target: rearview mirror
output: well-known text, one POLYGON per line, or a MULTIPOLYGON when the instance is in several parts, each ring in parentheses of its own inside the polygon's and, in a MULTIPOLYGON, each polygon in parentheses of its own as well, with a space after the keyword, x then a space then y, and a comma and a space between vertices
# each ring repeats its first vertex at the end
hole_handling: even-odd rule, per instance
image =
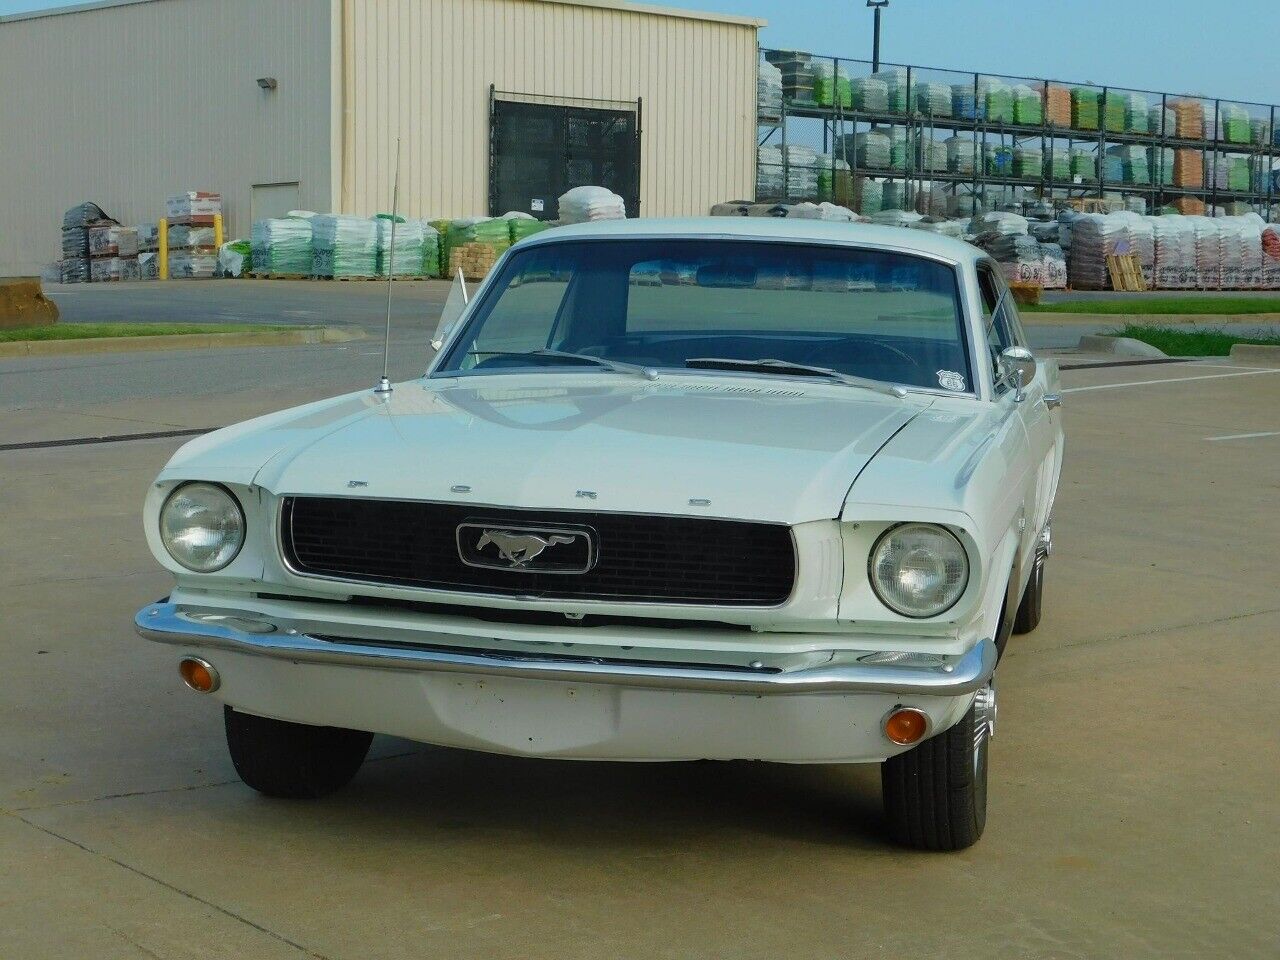
POLYGON ((1004 349, 1000 355, 1000 363, 1002 378, 1008 378, 1013 382, 1015 390, 1014 398, 1015 402, 1021 402, 1024 398, 1024 388, 1036 375, 1036 361, 1030 350, 1025 347, 1015 345, 1004 349))

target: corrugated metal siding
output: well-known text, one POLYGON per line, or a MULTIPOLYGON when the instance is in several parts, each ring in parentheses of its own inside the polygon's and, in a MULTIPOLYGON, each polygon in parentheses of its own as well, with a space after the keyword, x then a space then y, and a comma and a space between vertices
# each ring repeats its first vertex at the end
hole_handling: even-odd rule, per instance
POLYGON ((754 195, 756 29, 752 26, 530 0, 342 0, 346 103, 342 139, 343 171, 342 206, 348 212, 366 214, 389 207, 396 135, 402 138, 401 208, 412 215, 455 217, 488 213, 489 88, 531 94, 643 102, 641 214, 653 216, 705 214, 712 202, 754 195))
POLYGON ((331 206, 330 98, 331 0, 159 0, 149 3, 0 23, 0 222, 0 275, 31 273, 58 257, 62 211, 80 201, 93 200, 126 225, 163 217, 165 196, 191 188, 223 192, 230 236, 249 235, 251 184, 299 181, 302 205, 322 209, 331 206), (254 82, 259 76, 276 76, 280 88, 265 94, 254 82))

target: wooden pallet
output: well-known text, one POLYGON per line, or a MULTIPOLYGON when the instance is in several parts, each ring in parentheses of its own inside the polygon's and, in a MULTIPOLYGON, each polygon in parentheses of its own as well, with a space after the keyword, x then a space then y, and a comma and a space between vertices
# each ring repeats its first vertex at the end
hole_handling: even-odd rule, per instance
POLYGON ((1124 292, 1142 292, 1146 290, 1146 286, 1137 257, 1133 254, 1122 254, 1120 255, 1107 255, 1106 260, 1108 270, 1114 290, 1124 292))
POLYGON ((1112 212, 1116 206, 1116 202, 1108 198, 1090 197, 1083 197, 1079 198, 1071 198, 1069 202, 1072 208, 1081 213, 1091 213, 1106 214, 1112 212))
POLYGON ((310 275, 302 274, 289 274, 250 272, 243 276, 252 279, 275 280, 309 280, 313 278, 310 275))

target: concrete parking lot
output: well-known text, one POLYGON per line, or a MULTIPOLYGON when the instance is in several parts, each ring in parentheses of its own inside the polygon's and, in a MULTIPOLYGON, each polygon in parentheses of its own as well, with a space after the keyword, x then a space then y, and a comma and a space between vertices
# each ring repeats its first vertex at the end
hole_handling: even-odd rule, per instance
MULTIPOLYGON (((170 585, 145 548, 139 514, 144 488, 181 439, 0 450, 0 637, 0 958, 556 958, 869 958, 873 957, 1162 958, 1273 958, 1280 953, 1279 703, 1272 665, 1280 615, 1275 545, 1280 542, 1280 370, 1207 362, 1066 372, 1068 446, 1042 627, 1014 641, 999 673, 1001 696, 987 836, 973 849, 953 856, 904 852, 881 840, 878 774, 873 768, 792 767, 747 763, 628 765, 537 761, 472 754, 382 738, 352 787, 315 805, 267 801, 238 783, 226 754, 218 708, 181 687, 169 652, 133 636, 132 613, 170 585)), ((0 445, 218 424, 374 381, 381 360, 359 343, 252 351, 0 361, 0 445)), ((408 376, 426 360, 426 326, 399 331, 395 373, 408 376)))

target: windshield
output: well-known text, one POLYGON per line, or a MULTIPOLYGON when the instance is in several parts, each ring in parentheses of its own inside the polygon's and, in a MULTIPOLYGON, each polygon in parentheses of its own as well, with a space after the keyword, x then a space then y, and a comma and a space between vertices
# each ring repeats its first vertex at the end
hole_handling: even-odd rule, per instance
POLYGON ((800 365, 896 384, 961 392, 972 389, 955 269, 904 253, 754 241, 652 239, 549 243, 513 253, 434 373, 454 375, 542 370, 600 372, 611 369, 589 358, 656 371, 715 368, 707 359, 734 361, 718 367, 747 373, 805 375, 800 365), (773 361, 757 367, 742 362, 773 361))

